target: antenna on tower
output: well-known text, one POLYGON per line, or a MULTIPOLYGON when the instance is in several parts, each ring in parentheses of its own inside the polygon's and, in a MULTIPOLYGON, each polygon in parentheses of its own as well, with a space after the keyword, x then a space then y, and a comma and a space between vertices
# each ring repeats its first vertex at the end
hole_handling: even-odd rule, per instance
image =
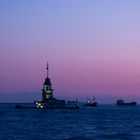
POLYGON ((49 76, 49 65, 47 61, 47 69, 46 67, 47 71, 47 79, 49 76))

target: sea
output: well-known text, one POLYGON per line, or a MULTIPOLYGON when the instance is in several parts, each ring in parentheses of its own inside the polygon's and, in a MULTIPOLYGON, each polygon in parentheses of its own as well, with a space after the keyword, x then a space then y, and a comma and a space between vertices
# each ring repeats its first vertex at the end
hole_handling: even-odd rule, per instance
POLYGON ((115 105, 99 105, 96 107, 82 107, 78 110, 66 109, 56 109, 52 110, 36 109, 15 109, 15 104, 0 104, 0 140, 140 140, 140 106, 119 107, 115 105))

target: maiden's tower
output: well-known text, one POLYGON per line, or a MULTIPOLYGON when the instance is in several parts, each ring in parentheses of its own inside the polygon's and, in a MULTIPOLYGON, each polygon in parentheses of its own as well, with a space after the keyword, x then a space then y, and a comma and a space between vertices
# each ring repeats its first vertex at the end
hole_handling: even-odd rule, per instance
POLYGON ((25 106, 18 104, 14 107, 17 109, 30 108, 45 109, 65 109, 63 108, 68 109, 79 109, 79 107, 77 103, 79 102, 75 101, 69 101, 65 102, 65 100, 59 100, 55 98, 54 98, 52 85, 51 81, 49 77, 49 65, 47 62, 47 69, 46 67, 47 73, 47 78, 46 76, 45 80, 43 84, 43 87, 41 91, 42 91, 42 99, 39 101, 35 101, 35 107, 29 106, 25 106))
POLYGON ((53 97, 53 92, 52 85, 51 81, 49 77, 49 65, 47 62, 47 69, 46 67, 47 72, 47 76, 44 82, 42 92, 42 99, 41 101, 37 101, 36 103, 36 107, 39 108, 51 108, 49 109, 54 108, 65 108, 65 100, 59 100, 53 97))

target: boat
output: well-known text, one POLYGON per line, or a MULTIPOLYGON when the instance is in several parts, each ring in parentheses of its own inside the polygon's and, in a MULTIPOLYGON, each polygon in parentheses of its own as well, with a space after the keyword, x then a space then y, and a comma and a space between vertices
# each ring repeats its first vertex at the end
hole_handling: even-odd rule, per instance
POLYGON ((119 106, 136 106, 136 102, 132 101, 134 102, 124 102, 124 100, 123 99, 119 99, 119 101, 118 99, 116 104, 119 106))
MULTIPOLYGON (((25 105, 27 104, 17 104, 15 105, 15 109, 48 109, 46 110, 55 109, 71 109, 76 110, 74 109, 79 109, 79 107, 77 103, 75 104, 71 104, 71 105, 66 103, 64 106, 61 106, 57 104, 49 105, 40 101, 35 101, 37 102, 32 103, 32 105, 27 105, 29 104, 25 105)), ((72 101, 68 101, 66 102, 70 102, 72 101)), ((75 102, 77 101, 73 101, 71 102, 75 102)))
POLYGON ((95 101, 95 98, 91 99, 88 99, 86 103, 85 102, 84 106, 89 107, 96 107, 98 103, 95 101))

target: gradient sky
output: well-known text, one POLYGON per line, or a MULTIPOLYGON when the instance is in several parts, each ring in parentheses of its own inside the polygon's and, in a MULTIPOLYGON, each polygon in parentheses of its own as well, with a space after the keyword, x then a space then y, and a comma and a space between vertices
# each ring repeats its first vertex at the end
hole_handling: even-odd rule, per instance
POLYGON ((41 97, 42 84, 46 75, 46 71, 45 69, 47 61, 49 61, 50 67, 50 76, 53 84, 54 94, 57 97, 69 98, 84 97, 91 97, 95 96, 101 101, 106 100, 111 102, 113 97, 116 98, 121 96, 129 100, 133 99, 140 102, 140 7, 140 0, 40 0, 0 0, 0 94, 16 94, 38 92, 41 97))

